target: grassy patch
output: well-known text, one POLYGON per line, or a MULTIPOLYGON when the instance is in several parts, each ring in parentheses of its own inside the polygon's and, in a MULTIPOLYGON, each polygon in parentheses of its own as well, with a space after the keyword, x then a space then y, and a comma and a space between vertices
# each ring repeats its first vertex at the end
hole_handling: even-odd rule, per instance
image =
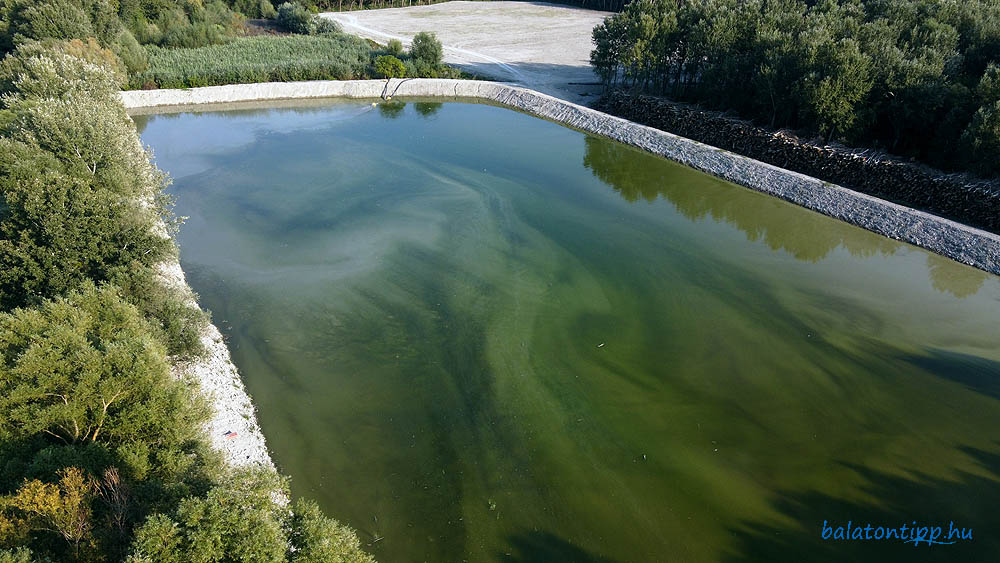
MULTIPOLYGON (((377 78, 381 76, 375 71, 374 61, 378 56, 388 54, 386 48, 368 40, 342 33, 330 33, 317 35, 261 36, 239 38, 223 44, 192 48, 165 48, 151 45, 144 47, 148 56, 148 69, 143 72, 129 75, 129 89, 185 88, 244 83, 279 82, 314 80, 343 80, 377 78)), ((417 60, 405 54, 398 54, 404 64, 406 78, 476 78, 444 64, 417 60)))
POLYGON ((130 88, 179 88, 257 82, 314 80, 344 80, 372 77, 371 66, 373 50, 369 43, 359 38, 343 34, 328 34, 315 36, 251 37, 239 38, 224 44, 184 49, 175 49, 147 46, 149 65, 147 71, 130 76, 130 88))

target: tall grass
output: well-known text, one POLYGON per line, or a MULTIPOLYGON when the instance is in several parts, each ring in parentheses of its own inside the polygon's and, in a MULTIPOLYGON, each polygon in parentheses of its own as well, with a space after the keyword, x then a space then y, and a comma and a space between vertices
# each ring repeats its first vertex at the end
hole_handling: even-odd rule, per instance
POLYGON ((149 69, 130 77, 129 84, 131 88, 179 88, 257 82, 315 80, 346 80, 372 77, 373 47, 364 39, 344 34, 327 34, 318 36, 249 37, 236 39, 224 44, 185 49, 175 49, 147 46, 149 69))

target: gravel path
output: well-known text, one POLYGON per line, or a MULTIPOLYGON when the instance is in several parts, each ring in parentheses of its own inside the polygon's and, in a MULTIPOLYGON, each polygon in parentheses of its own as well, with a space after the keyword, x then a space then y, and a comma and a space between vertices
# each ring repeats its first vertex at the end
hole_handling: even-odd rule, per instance
POLYGON ((321 14, 326 18, 339 22, 347 32, 385 43, 390 39, 399 39, 407 45, 415 34, 421 31, 434 31, 445 47, 445 62, 479 75, 520 85, 576 103, 585 103, 601 92, 589 63, 589 57, 592 47, 591 32, 609 13, 541 3, 499 1, 495 2, 454 1, 440 4, 413 7, 321 14))

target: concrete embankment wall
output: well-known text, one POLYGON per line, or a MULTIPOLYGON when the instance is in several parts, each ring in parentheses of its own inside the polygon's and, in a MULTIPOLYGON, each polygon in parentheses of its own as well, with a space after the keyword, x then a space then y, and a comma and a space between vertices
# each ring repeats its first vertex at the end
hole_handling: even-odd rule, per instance
POLYGON ((208 87, 183 90, 123 91, 122 99, 129 110, 146 112, 171 106, 314 98, 442 97, 447 98, 472 98, 486 100, 640 148, 751 189, 772 195, 891 238, 909 243, 994 274, 1000 274, 1000 236, 752 159, 523 88, 495 82, 431 79, 406 79, 402 80, 330 81, 252 84, 208 87))

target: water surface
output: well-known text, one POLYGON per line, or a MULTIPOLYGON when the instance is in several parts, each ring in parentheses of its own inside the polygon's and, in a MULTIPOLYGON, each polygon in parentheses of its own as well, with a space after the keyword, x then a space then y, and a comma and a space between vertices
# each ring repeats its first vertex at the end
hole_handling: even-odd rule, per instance
POLYGON ((292 477, 293 493, 317 498, 329 513, 353 526, 380 561, 992 561, 1000 551, 1000 328, 1000 284, 996 277, 614 143, 502 108, 464 103, 341 104, 136 117, 159 165, 173 176, 178 214, 189 217, 179 234, 181 260, 189 280, 225 334, 253 398, 277 464, 292 477), (955 525, 974 529, 974 540, 931 548, 898 542, 838 542, 821 540, 822 523, 955 525))

